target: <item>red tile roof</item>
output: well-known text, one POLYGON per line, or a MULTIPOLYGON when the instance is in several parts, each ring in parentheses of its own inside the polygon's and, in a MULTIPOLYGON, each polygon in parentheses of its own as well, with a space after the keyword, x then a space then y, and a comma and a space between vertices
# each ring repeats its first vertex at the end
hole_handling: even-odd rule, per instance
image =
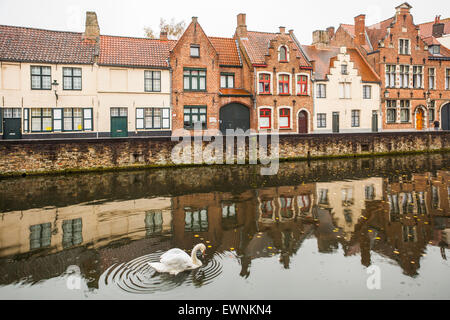
POLYGON ((0 60, 6 61, 29 62, 54 63, 67 63, 92 64, 94 60, 95 45, 91 42, 82 42, 82 33, 55 31, 31 28, 0 25, 0 60))
POLYGON ((208 37, 214 47, 219 55, 219 65, 236 66, 240 66, 242 65, 239 53, 237 44, 235 39, 229 38, 212 37, 208 37))
MULTIPOLYGON (((423 23, 418 25, 420 29, 420 34, 422 38, 432 37, 433 26, 435 22, 433 21, 431 22, 423 23)), ((441 19, 440 22, 444 24, 444 34, 450 34, 450 18, 445 18, 447 19, 441 19)))
MULTIPOLYGON (((241 40, 250 60, 253 65, 265 65, 265 57, 268 53, 269 48, 271 40, 276 38, 278 34, 276 33, 257 32, 253 31, 248 31, 248 40, 240 38, 241 40)), ((297 56, 300 60, 300 66, 305 67, 310 67, 310 65, 306 58, 301 52, 301 48, 298 47, 297 56)), ((293 42, 296 43, 296 41, 293 42)))
POLYGON ((137 38, 113 36, 100 36, 100 50, 99 65, 112 65, 136 67, 149 67, 168 68, 169 66, 167 60, 169 55, 169 51, 176 41, 170 40, 165 41, 157 39, 137 38))

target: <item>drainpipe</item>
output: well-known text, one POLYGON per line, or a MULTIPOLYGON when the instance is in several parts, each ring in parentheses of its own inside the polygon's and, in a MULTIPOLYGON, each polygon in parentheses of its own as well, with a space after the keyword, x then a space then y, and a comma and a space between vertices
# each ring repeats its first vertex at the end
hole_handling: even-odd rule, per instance
POLYGON ((169 59, 168 57, 167 62, 169 66, 169 80, 170 84, 169 99, 170 111, 171 109, 170 116, 170 129, 172 133, 173 131, 173 111, 174 109, 173 104, 172 91, 173 71, 171 67, 170 66, 170 57, 169 59))
POLYGON ((257 88, 258 84, 257 80, 257 74, 255 66, 254 69, 254 100, 253 105, 254 103, 254 108, 256 116, 256 134, 259 134, 259 117, 257 109, 257 88))

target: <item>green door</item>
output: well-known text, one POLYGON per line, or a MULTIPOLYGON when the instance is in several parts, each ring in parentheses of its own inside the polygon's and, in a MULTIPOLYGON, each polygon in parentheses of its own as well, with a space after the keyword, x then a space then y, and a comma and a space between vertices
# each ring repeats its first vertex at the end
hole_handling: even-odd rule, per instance
POLYGON ((22 135, 21 130, 21 109, 17 108, 5 108, 3 111, 3 139, 21 139, 22 135))
POLYGON ((332 125, 332 129, 333 133, 339 133, 340 128, 339 127, 339 112, 333 112, 333 114, 332 121, 333 119, 332 125))
POLYGON ((375 111, 373 111, 372 116, 372 132, 378 132, 378 113, 375 111))
POLYGON ((111 108, 111 137, 127 137, 128 135, 128 125, 127 109, 125 108, 111 108))

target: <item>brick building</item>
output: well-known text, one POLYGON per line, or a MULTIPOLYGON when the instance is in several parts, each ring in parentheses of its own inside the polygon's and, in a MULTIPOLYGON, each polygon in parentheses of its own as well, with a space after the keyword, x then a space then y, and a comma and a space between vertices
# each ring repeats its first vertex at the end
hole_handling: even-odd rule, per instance
POLYGON ((237 27, 235 35, 242 53, 243 64, 249 72, 246 76, 249 81, 249 90, 254 96, 252 115, 256 121, 256 129, 282 133, 312 133, 312 124, 313 104, 311 83, 312 67, 294 34, 293 30, 286 32, 285 27, 280 27, 278 33, 247 31, 246 14, 239 14, 237 18, 237 27))
POLYGON ((227 129, 242 129, 246 131, 252 126, 250 113, 252 102, 250 92, 244 89, 248 87, 247 66, 242 63, 237 42, 231 38, 208 37, 198 22, 197 17, 193 17, 192 21, 169 54, 170 65, 172 70, 172 99, 174 108, 173 119, 173 130, 182 129, 193 130, 196 122, 201 122, 203 130, 213 134, 219 130, 223 132, 227 129))
POLYGON ((396 7, 396 12, 393 17, 370 26, 365 26, 365 15, 356 16, 354 25, 343 24, 334 32, 334 28, 328 28, 326 32, 322 32, 327 44, 331 46, 344 46, 360 48, 379 75, 382 81, 381 93, 383 120, 383 129, 387 131, 408 130, 425 130, 433 128, 434 121, 440 121, 441 128, 447 131, 450 127, 450 93, 449 89, 450 77, 450 50, 443 45, 437 40, 445 30, 445 24, 437 20, 430 27, 429 23, 422 26, 414 24, 411 7, 407 2, 396 7))

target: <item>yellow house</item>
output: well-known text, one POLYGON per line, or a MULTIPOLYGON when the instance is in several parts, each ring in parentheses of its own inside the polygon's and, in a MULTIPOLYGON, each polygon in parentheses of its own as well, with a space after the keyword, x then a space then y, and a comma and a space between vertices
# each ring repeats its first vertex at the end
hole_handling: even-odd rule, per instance
POLYGON ((171 135, 171 97, 170 72, 167 59, 170 48, 174 45, 174 41, 169 41, 164 33, 160 39, 133 38, 101 35, 95 12, 88 12, 86 18, 86 28, 84 33, 54 31, 10 26, 0 26, 0 96, 2 124, 0 128, 0 132, 5 139, 125 137, 132 136, 171 135))

